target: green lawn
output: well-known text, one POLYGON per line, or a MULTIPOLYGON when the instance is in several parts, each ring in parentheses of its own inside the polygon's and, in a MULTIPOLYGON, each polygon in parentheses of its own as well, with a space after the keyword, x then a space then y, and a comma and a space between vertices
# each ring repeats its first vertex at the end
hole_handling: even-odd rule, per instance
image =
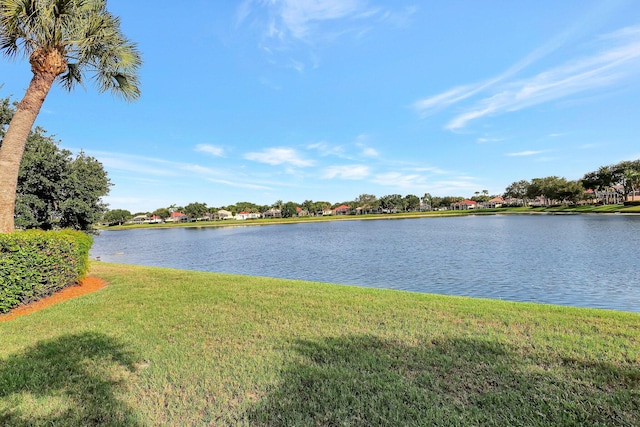
POLYGON ((171 425, 332 426, 477 425, 514 426, 587 425, 640 426, 640 314, 410 293, 314 283, 97 263, 92 263, 92 273, 110 282, 103 290, 0 324, 0 426, 62 425, 141 426, 171 425))

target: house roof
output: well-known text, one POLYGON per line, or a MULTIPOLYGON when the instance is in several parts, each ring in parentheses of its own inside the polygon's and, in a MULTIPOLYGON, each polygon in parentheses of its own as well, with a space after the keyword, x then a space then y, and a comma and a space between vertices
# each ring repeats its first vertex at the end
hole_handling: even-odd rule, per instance
POLYGON ((180 212, 176 211, 177 212, 172 212, 170 216, 173 218, 178 217, 182 217, 186 216, 186 215, 180 212))
POLYGON ((337 206, 334 210, 336 211, 343 210, 349 210, 350 208, 350 207, 346 205, 342 205, 338 207, 337 206))

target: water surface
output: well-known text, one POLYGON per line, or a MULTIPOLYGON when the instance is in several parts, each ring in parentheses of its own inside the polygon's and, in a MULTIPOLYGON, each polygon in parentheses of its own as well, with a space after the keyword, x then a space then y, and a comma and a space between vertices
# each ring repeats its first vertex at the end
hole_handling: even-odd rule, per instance
POLYGON ((91 255, 104 261, 205 271, 296 279, 434 293, 634 311, 640 311, 640 272, 637 252, 640 247, 640 216, 606 215, 493 215, 382 220, 317 222, 297 224, 212 228, 135 229, 119 231, 103 231, 95 240, 91 255))

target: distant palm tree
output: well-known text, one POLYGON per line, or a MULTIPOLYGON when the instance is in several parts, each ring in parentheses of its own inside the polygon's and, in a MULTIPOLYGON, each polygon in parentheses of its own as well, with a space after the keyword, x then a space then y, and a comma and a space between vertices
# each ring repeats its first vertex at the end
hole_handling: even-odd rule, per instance
POLYGON ((140 95, 137 72, 142 62, 136 46, 121 33, 119 19, 106 11, 106 0, 0 0, 0 51, 8 57, 24 56, 29 58, 33 77, 22 100, 18 105, 0 147, 0 233, 6 233, 14 231, 14 213, 17 179, 20 165, 27 138, 44 101, 53 84, 57 79, 68 91, 82 83, 86 73, 92 73, 100 91, 112 91, 127 100, 136 100, 140 95))

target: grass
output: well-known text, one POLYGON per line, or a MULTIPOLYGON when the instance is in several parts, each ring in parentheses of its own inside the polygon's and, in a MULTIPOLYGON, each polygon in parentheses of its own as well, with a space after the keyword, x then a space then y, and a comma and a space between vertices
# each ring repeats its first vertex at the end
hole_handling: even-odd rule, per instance
POLYGON ((106 289, 0 324, 0 426, 62 425, 145 426, 166 425, 335 426, 437 425, 446 426, 489 425, 576 425, 640 426, 640 314, 441 296, 294 281, 100 263, 92 263, 92 273, 109 281, 106 289))

